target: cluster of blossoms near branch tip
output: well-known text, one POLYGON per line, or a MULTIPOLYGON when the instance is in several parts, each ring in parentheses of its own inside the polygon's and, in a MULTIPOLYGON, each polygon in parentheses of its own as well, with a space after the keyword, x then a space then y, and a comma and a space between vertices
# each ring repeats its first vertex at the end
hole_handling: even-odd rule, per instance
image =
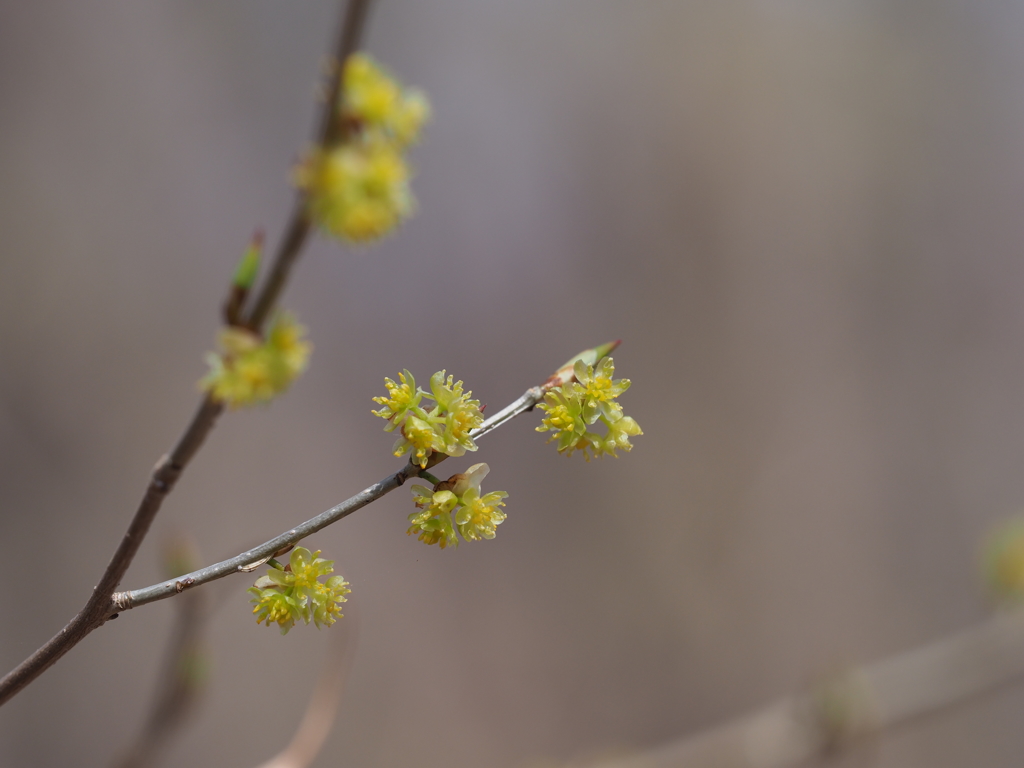
POLYGON ((320 551, 313 553, 302 547, 297 547, 291 554, 288 567, 271 567, 267 574, 259 578, 249 592, 252 596, 253 612, 257 617, 257 623, 278 623, 282 634, 286 634, 299 619, 308 625, 311 621, 318 627, 333 625, 337 619, 342 617, 340 604, 347 601, 346 595, 351 592, 346 581, 340 576, 333 576, 321 583, 320 578, 333 572, 333 561, 320 558, 320 551))
POLYGON ((478 400, 471 399, 471 392, 465 392, 462 381, 453 382, 454 376, 447 376, 444 370, 437 372, 430 378, 430 393, 418 387, 411 373, 406 369, 399 376, 399 382, 385 378, 388 396, 372 398, 383 408, 372 413, 387 420, 386 433, 399 429, 401 435, 394 445, 393 452, 396 457, 411 451, 413 462, 425 468, 432 451, 456 457, 478 449, 469 433, 484 421, 478 400))
POLYGON ((346 131, 334 146, 311 148, 295 171, 295 184, 307 192, 307 208, 310 218, 329 234, 350 242, 360 243, 373 241, 388 233, 413 212, 414 200, 409 187, 409 170, 403 153, 418 139, 421 128, 429 116, 429 105, 424 95, 416 90, 404 90, 366 54, 356 53, 345 62, 342 82, 343 90, 339 116, 346 131))
POLYGON ((630 437, 643 434, 638 424, 633 418, 623 415, 622 407, 614 400, 631 386, 628 379, 613 379, 614 363, 612 357, 603 357, 594 367, 578 359, 573 368, 573 379, 548 391, 539 406, 547 414, 537 432, 554 431, 549 441, 557 441, 558 452, 570 455, 577 450, 582 450, 586 459, 590 459, 589 451, 599 458, 607 455, 617 457, 616 450, 631 451, 630 437), (607 429, 604 435, 591 431, 590 427, 601 421, 607 429))
POLYGON ((220 352, 208 354, 209 373, 200 381, 200 388, 210 394, 213 398, 234 408, 267 402, 284 391, 305 370, 312 347, 304 338, 305 330, 289 313, 279 313, 274 319, 264 339, 247 328, 231 326, 222 329, 219 336, 220 352))
POLYGON ((457 546, 456 528, 466 541, 495 538, 496 527, 506 519, 506 514, 500 510, 508 494, 502 491, 482 494, 480 484, 489 471, 489 466, 483 462, 472 466, 464 473, 457 474, 435 485, 433 489, 420 485, 413 485, 411 489, 416 506, 422 511, 410 514, 408 534, 417 533, 419 540, 429 545, 438 543, 442 550, 450 545, 457 546))

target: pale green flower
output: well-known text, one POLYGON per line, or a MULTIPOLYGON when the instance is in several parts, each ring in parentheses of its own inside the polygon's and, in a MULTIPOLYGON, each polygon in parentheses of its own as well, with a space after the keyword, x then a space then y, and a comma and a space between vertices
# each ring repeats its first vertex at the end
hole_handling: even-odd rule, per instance
POLYGON ((554 433, 549 441, 557 441, 558 452, 570 455, 580 449, 589 462, 591 452, 598 457, 608 456, 617 457, 616 450, 631 451, 630 437, 644 434, 636 421, 623 415, 621 405, 614 401, 631 386, 628 379, 613 379, 614 363, 611 357, 603 357, 594 365, 578 359, 574 362, 572 379, 553 386, 548 390, 539 406, 546 414, 537 430, 541 432, 550 431, 554 433), (598 423, 604 423, 606 430, 604 436, 587 428, 598 423))
POLYGON ((405 420, 402 427, 402 435, 394 445, 392 451, 395 456, 401 456, 408 451, 412 453, 411 461, 422 468, 426 467, 430 455, 437 441, 437 435, 433 426, 426 421, 410 414, 405 420))
POLYGON ((265 340, 248 329, 233 326, 222 329, 219 339, 221 352, 207 356, 210 370, 200 383, 200 388, 208 392, 215 399, 233 408, 253 405, 268 401, 285 390, 305 370, 312 347, 303 337, 306 329, 295 321, 294 317, 287 313, 278 313, 272 322, 265 340))
POLYGON ((418 533, 420 541, 429 544, 439 544, 442 549, 450 545, 458 546, 455 526, 466 541, 494 538, 496 527, 507 518, 501 509, 508 494, 500 490, 482 495, 480 485, 489 470, 487 463, 472 465, 464 474, 457 474, 434 487, 439 490, 433 490, 421 485, 415 485, 411 488, 415 504, 423 511, 410 515, 409 520, 412 524, 407 533, 418 533))
POLYGON ((430 112, 426 97, 418 91, 405 91, 367 55, 358 53, 349 57, 344 66, 341 120, 346 127, 342 141, 331 146, 310 148, 294 173, 295 184, 305 192, 306 209, 310 219, 331 235, 350 242, 361 243, 376 240, 392 231, 415 210, 415 202, 409 186, 410 173, 404 154, 409 144, 415 141, 430 112))
POLYGON ((509 495, 501 491, 492 492, 481 496, 478 488, 470 488, 460 498, 462 505, 454 516, 459 531, 465 540, 493 539, 496 533, 495 528, 506 519, 506 514, 499 509, 504 505, 503 499, 509 495))
POLYGON ((346 61, 343 78, 345 116, 357 122, 365 129, 382 131, 401 148, 416 140, 422 126, 429 117, 430 107, 423 93, 413 89, 403 91, 400 85, 376 62, 366 54, 356 52, 346 61))
POLYGON ((595 456, 609 455, 617 459, 616 450, 631 451, 632 447, 629 437, 643 434, 638 424, 632 417, 623 416, 619 419, 611 423, 605 436, 601 437, 594 435, 590 442, 595 456))
MULTIPOLYGON (((429 502, 422 511, 409 515, 410 525, 407 534, 418 533, 418 539, 428 545, 437 544, 443 549, 450 545, 458 547, 458 541, 452 524, 451 511, 458 503, 457 495, 448 490, 432 493, 429 498, 429 502)), ((412 490, 417 500, 417 506, 421 506, 426 499, 427 489, 422 486, 413 486, 412 490)))
POLYGON ((326 582, 320 582, 321 578, 334 572, 333 562, 319 557, 320 552, 311 553, 305 547, 297 547, 292 551, 288 567, 283 569, 272 567, 248 590, 253 596, 254 612, 257 616, 257 622, 276 623, 280 626, 282 634, 286 634, 299 619, 307 624, 312 621, 318 626, 330 626, 342 616, 340 604, 347 601, 346 595, 350 593, 347 582, 340 576, 328 578, 326 582))
POLYGON ((370 411, 375 415, 388 420, 389 424, 384 428, 388 433, 398 427, 409 410, 418 406, 422 398, 422 392, 416 386, 415 379, 408 370, 404 370, 399 376, 400 384, 389 378, 385 378, 385 385, 388 391, 387 397, 374 397, 372 401, 384 406, 380 411, 370 411))
POLYGON ((409 185, 410 173, 400 147, 380 137, 365 136, 326 150, 320 147, 310 149, 294 172, 295 185, 306 192, 307 208, 310 218, 329 234, 352 243, 362 243, 376 240, 389 233, 414 212, 415 204, 409 185))
POLYGON ((437 405, 437 414, 431 417, 432 422, 444 428, 439 434, 435 449, 450 456, 461 456, 468 450, 473 451, 477 450, 477 445, 469 435, 472 430, 480 426, 484 420, 479 401, 471 398, 472 392, 464 392, 462 380, 453 384, 454 376, 449 376, 445 379, 446 371, 442 370, 432 376, 430 382, 431 390, 437 405))
POLYGON ((400 384, 386 377, 387 397, 377 397, 373 400, 385 407, 372 413, 388 420, 387 432, 401 427, 401 437, 394 443, 393 452, 397 457, 411 451, 413 463, 425 468, 433 451, 452 456, 460 456, 478 449, 470 433, 484 422, 479 401, 471 398, 472 393, 464 390, 463 381, 456 381, 443 370, 435 373, 430 380, 431 393, 417 388, 412 374, 407 370, 399 375, 400 384))
POLYGON ((257 623, 266 622, 267 627, 274 622, 279 625, 282 634, 286 634, 294 626, 296 619, 301 619, 303 615, 303 607, 294 595, 280 590, 274 587, 262 588, 255 586, 247 591, 254 596, 251 601, 255 606, 252 612, 257 615, 257 623))

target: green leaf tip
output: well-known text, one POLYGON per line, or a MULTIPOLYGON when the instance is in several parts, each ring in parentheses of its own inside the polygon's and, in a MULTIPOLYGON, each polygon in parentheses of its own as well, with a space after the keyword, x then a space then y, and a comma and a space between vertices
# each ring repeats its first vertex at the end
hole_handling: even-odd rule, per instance
POLYGON ((262 230, 257 230, 238 265, 233 278, 233 287, 248 291, 255 282, 260 266, 264 237, 262 230))

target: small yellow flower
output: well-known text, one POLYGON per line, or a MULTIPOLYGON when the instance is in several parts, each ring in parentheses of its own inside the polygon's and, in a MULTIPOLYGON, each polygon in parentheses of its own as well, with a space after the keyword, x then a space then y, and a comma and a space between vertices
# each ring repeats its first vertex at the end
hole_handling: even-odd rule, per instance
POLYGON ((210 370, 200 383, 200 388, 210 393, 213 398, 234 408, 266 402, 283 392, 305 370, 312 347, 303 337, 306 330, 285 312, 275 317, 265 340, 247 329, 232 327, 222 329, 219 338, 220 353, 207 355, 210 370))
POLYGON ((398 457, 409 451, 413 452, 413 462, 425 468, 431 452, 435 451, 451 456, 462 456, 468 451, 477 451, 477 446, 470 433, 484 422, 479 401, 471 398, 472 393, 464 390, 463 381, 456 381, 443 370, 435 373, 430 379, 431 393, 418 388, 412 374, 405 370, 399 376, 400 384, 386 377, 387 397, 374 397, 373 401, 385 407, 371 413, 389 420, 385 432, 401 427, 402 436, 394 443, 393 452, 398 457))
POLYGON ((346 60, 343 77, 344 106, 347 113, 371 124, 381 125, 386 123, 397 108, 401 99, 401 90, 397 83, 385 74, 371 57, 361 53, 355 53, 346 60))
POLYGON ((401 456, 411 449, 412 455, 411 462, 418 464, 421 468, 425 468, 436 441, 436 433, 429 423, 415 416, 409 415, 402 426, 402 437, 394 444, 393 451, 394 456, 401 456))
POLYGON ((343 74, 342 118, 349 128, 340 142, 332 146, 312 148, 306 155, 294 174, 296 186, 305 191, 308 216, 329 234, 354 243, 370 242, 387 234, 413 213, 415 205, 409 186, 410 173, 403 154, 407 146, 417 139, 422 126, 429 116, 429 106, 425 97, 417 91, 405 91, 369 57, 363 54, 355 54, 346 61, 343 74))
POLYGON ((604 357, 594 366, 579 360, 574 361, 572 378, 550 388, 539 406, 546 414, 536 431, 554 433, 548 442, 557 441, 558 452, 569 455, 580 449, 589 462, 591 450, 596 457, 610 456, 617 457, 616 450, 630 451, 632 446, 628 438, 643 434, 636 420, 623 415, 621 405, 614 400, 630 387, 629 379, 613 379, 614 363, 611 357, 604 357), (607 427, 603 436, 587 429, 599 421, 607 427))
POLYGON ((375 415, 388 420, 389 424, 384 429, 388 432, 393 431, 402 421, 409 409, 418 406, 423 394, 417 389, 414 377, 408 370, 404 370, 399 376, 400 384, 389 378, 385 378, 385 385, 389 394, 385 397, 374 397, 372 401, 384 406, 380 411, 370 411, 375 415))
POLYGON ((409 90, 406 94, 401 104, 391 117, 390 128, 396 140, 400 145, 405 146, 418 140, 422 126, 430 119, 430 105, 424 93, 414 90, 409 90))
POLYGON ((464 474, 457 474, 435 487, 439 489, 435 491, 421 485, 415 485, 411 488, 416 506, 422 510, 409 516, 410 526, 408 533, 419 533, 418 539, 427 544, 439 544, 441 548, 458 545, 455 526, 466 541, 495 538, 496 527, 506 519, 506 514, 500 510, 508 494, 500 490, 482 495, 480 487, 482 481, 489 471, 487 463, 472 465, 464 474))
POLYGON ((458 503, 458 497, 449 490, 440 491, 432 493, 423 486, 413 485, 412 489, 414 496, 418 499, 417 506, 424 506, 422 511, 409 515, 410 526, 406 534, 417 533, 419 540, 429 545, 438 544, 443 550, 448 546, 458 546, 458 541, 452 524, 451 511, 458 503), (423 505, 422 502, 426 500, 429 493, 429 503, 423 505))
POLYGON ((334 576, 321 583, 320 578, 334 572, 333 562, 319 557, 320 551, 312 553, 304 547, 298 547, 293 550, 287 567, 272 567, 247 591, 252 595, 253 613, 257 615, 257 623, 278 623, 282 634, 286 634, 297 621, 312 622, 317 626, 331 626, 342 616, 340 604, 347 601, 347 596, 351 591, 348 582, 339 576, 334 576))
POLYGON ((462 380, 455 382, 453 376, 445 377, 446 371, 442 370, 432 375, 430 383, 433 396, 440 410, 431 417, 438 425, 443 424, 443 433, 439 434, 439 444, 436 449, 450 456, 462 456, 467 450, 474 451, 478 448, 469 433, 482 424, 484 419, 480 407, 480 402, 471 398, 472 392, 465 392, 462 380))
POLYGON ((391 77, 370 57, 361 53, 356 53, 347 60, 344 72, 344 110, 347 117, 362 124, 364 130, 382 132, 403 148, 417 139, 420 129, 429 117, 429 104, 423 94, 416 90, 403 91, 400 85, 391 77))
POLYGON ((495 538, 496 526, 501 524, 508 516, 499 509, 505 505, 502 500, 508 496, 507 492, 495 491, 481 496, 479 484, 469 488, 460 496, 461 507, 455 515, 455 521, 462 536, 468 541, 495 538))
POLYGON ((391 142, 370 137, 343 144, 329 150, 314 148, 307 155, 295 173, 296 185, 307 191, 307 204, 310 217, 329 233, 350 242, 361 243, 378 239, 392 230, 413 212, 414 203, 409 187, 409 172, 400 150, 391 142))

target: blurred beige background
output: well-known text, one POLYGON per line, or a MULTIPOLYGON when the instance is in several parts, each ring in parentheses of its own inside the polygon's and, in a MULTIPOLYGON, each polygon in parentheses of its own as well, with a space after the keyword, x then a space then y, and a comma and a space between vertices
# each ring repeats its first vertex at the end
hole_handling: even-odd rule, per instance
MULTIPOLYGON (((436 115, 414 157, 419 213, 399 234, 372 250, 352 252, 320 239, 307 252, 285 301, 311 328, 316 350, 308 375, 272 407, 226 417, 165 507, 124 586, 157 581, 159 542, 182 530, 198 538, 207 562, 232 555, 332 505, 397 468, 369 399, 403 366, 424 377, 444 366, 497 409, 584 346, 622 337, 617 370, 635 382, 623 403, 645 430, 631 455, 598 463, 558 457, 526 416, 486 440, 475 459, 492 464, 489 486, 511 492, 498 539, 441 552, 404 535, 409 498, 403 489, 307 542, 334 557, 354 588, 347 616, 360 638, 338 725, 317 766, 521 766, 652 746, 744 713, 843 664, 878 659, 974 623, 988 614, 976 567, 978 541, 990 523, 1024 507, 1024 6, 984 1, 708 0, 701 2, 558 0, 381 0, 371 19, 368 50, 431 97, 436 115)), ((6 3, 0 6, 0 515, 5 595, 0 664, 6 670, 55 633, 85 600, 136 504, 151 468, 191 415, 227 279, 255 226, 276 239, 290 204, 287 171, 310 133, 317 71, 337 16, 335 3, 266 1, 6 3)), ((0 713, 0 756, 10 766, 106 766, 136 732, 148 703, 175 606, 166 602, 128 613, 95 633, 0 713)), ((299 628, 286 637, 252 623, 241 577, 219 583, 209 635, 213 681, 196 720, 168 755, 165 765, 253 766, 289 740, 325 650, 328 633, 299 628)), ((882 737, 867 758, 878 767, 1020 766, 1024 750, 1022 685, 882 737)))

